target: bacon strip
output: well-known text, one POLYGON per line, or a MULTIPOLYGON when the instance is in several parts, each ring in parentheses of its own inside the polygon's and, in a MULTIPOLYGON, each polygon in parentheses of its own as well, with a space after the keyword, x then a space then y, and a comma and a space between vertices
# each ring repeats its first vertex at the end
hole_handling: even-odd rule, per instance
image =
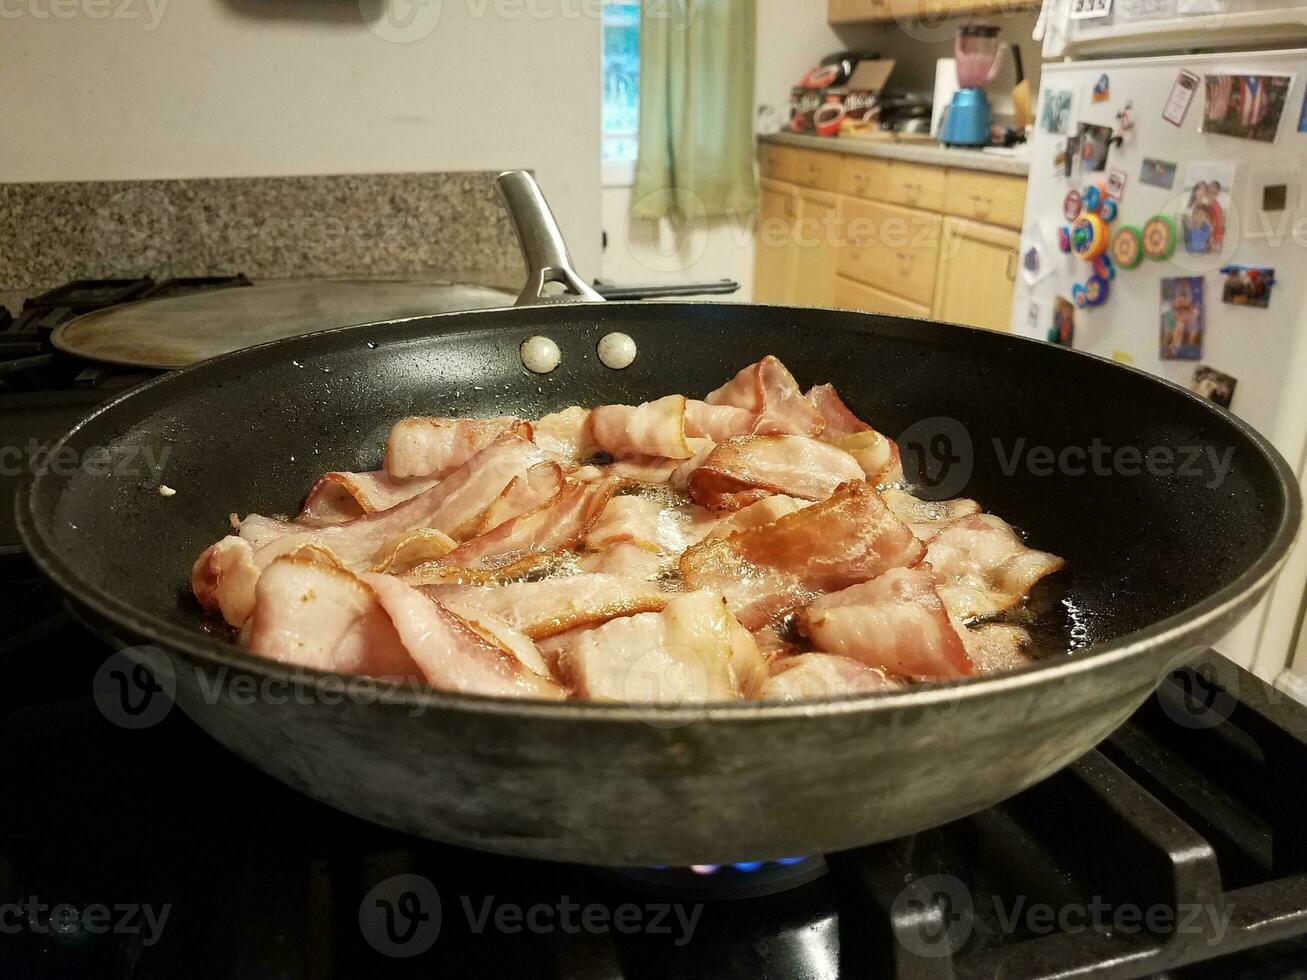
POLYGON ((579 634, 573 643, 559 654, 558 669, 571 683, 577 695, 601 700, 672 705, 696 705, 745 697, 766 672, 751 636, 734 622, 719 594, 696 592, 673 597, 661 613, 644 613, 616 620, 579 634))
POLYGON ((439 477, 416 478, 411 480, 398 480, 384 471, 359 472, 328 472, 318 480, 308 494, 297 520, 302 523, 328 524, 341 522, 388 509, 429 489, 439 482, 439 477))
POLYGON ((671 559, 636 545, 623 542, 607 546, 603 550, 584 556, 578 564, 583 572, 610 574, 638 580, 646 580, 660 577, 671 568, 675 567, 671 559))
POLYGON ((479 452, 511 431, 527 441, 532 438, 531 424, 509 417, 474 419, 427 417, 411 417, 396 422, 391 428, 386 442, 384 471, 396 480, 423 477, 439 479, 459 468, 479 452))
POLYGON ((715 443, 723 441, 731 437, 751 434, 757 421, 756 414, 748 409, 728 404, 711 404, 707 401, 687 400, 685 420, 687 435, 691 437, 704 437, 715 443))
POLYGON ((818 595, 869 580, 893 568, 917 565, 926 549, 888 509, 877 493, 862 481, 844 485, 828 499, 774 521, 724 538, 707 540, 685 551, 680 561, 681 576, 691 588, 709 588, 723 592, 732 611, 747 629, 756 629, 807 604, 818 595))
POLYGON ((255 562, 253 550, 247 541, 231 534, 205 549, 193 565, 191 581, 192 591, 203 608, 211 614, 219 614, 232 626, 240 627, 245 623, 254 609, 257 584, 262 570, 255 562))
POLYGON ((865 478, 862 469, 852 457, 832 445, 802 436, 752 436, 732 438, 719 445, 689 478, 690 495, 695 502, 712 509, 734 510, 756 502, 771 494, 780 493, 809 500, 820 500, 829 497, 840 484, 865 478))
POLYGON ((254 607, 242 633, 242 642, 252 652, 282 663, 345 674, 363 674, 379 677, 417 677, 418 670, 371 585, 344 569, 327 562, 299 556, 281 556, 269 564, 258 578, 254 607))
POLYGON ((964 516, 980 513, 981 507, 976 501, 965 498, 936 501, 922 500, 899 489, 891 488, 882 491, 882 497, 893 514, 909 526, 920 540, 927 541, 945 525, 964 516))
POLYGON ((627 495, 615 497, 608 502, 599 518, 591 528, 585 539, 586 550, 599 551, 611 544, 622 542, 631 543, 655 553, 661 551, 659 523, 663 508, 660 502, 647 498, 627 495))
POLYGON ((594 484, 568 483, 552 498, 544 504, 499 525, 490 531, 466 542, 440 560, 440 564, 461 568, 476 569, 500 566, 530 553, 551 553, 569 549, 581 542, 589 529, 598 519, 617 488, 615 480, 594 484))
POLYGON ((743 369, 729 382, 706 396, 704 402, 713 405, 728 405, 745 409, 755 416, 753 432, 759 434, 797 434, 816 437, 826 424, 821 413, 803 395, 795 379, 777 358, 769 355, 743 369))
POLYGON ((373 571, 397 574, 407 571, 422 564, 440 559, 455 549, 458 543, 436 528, 421 528, 401 536, 381 548, 376 559, 373 571))
POLYGON ((934 570, 940 596, 951 615, 963 620, 994 615, 1015 605, 1025 597, 1038 581, 1062 568, 1065 563, 1062 558, 1027 547, 1009 524, 992 515, 978 514, 960 518, 943 527, 928 542, 927 558, 934 570))
POLYGON ((562 469, 557 463, 550 461, 531 466, 523 476, 515 477, 483 514, 478 526, 478 533, 484 533, 515 517, 534 509, 552 499, 564 488, 564 475, 562 469))
POLYGON ((543 450, 511 434, 490 445, 441 482, 429 490, 384 511, 337 524, 321 526, 302 525, 251 514, 240 523, 240 534, 256 549, 282 537, 301 543, 313 543, 333 552, 346 567, 357 570, 369 568, 381 547, 416 528, 434 527, 459 540, 476 525, 477 519, 512 479, 543 460, 543 450))
POLYGON ((618 457, 634 456, 658 456, 676 459, 687 459, 695 453, 686 440, 686 398, 680 395, 670 395, 663 398, 636 406, 620 405, 599 406, 591 411, 591 421, 595 441, 602 450, 618 457))
POLYGON ((846 656, 896 675, 924 679, 954 678, 970 675, 975 670, 937 592, 933 576, 927 565, 913 568, 895 568, 869 581, 818 598, 798 616, 799 629, 823 652, 846 656))
POLYGON ((364 583, 373 589, 399 637, 429 683, 437 689, 493 696, 512 696, 543 699, 563 699, 567 692, 552 680, 527 666, 510 646, 479 630, 437 602, 392 576, 368 573, 363 576, 364 583))
POLYGON ((823 653, 807 653, 784 658, 776 663, 773 673, 764 686, 761 694, 763 698, 781 700, 811 700, 895 690, 901 686, 882 672, 851 658, 823 653))
POLYGON ((598 625, 613 619, 638 613, 663 610, 670 596, 651 583, 609 574, 583 574, 531 582, 512 583, 496 587, 429 586, 423 591, 443 602, 449 601, 497 618, 534 640, 545 639, 579 627, 598 625))
POLYGON ((1009 671, 1033 662, 1030 652, 1033 647, 1033 639, 1027 630, 1014 624, 990 623, 968 628, 955 621, 955 627, 961 637, 968 656, 975 666, 977 673, 984 675, 1009 671))
POLYGON ((872 426, 855 415, 842 400, 834 386, 827 384, 813 386, 805 395, 806 400, 821 414, 825 421, 822 438, 828 441, 835 441, 843 437, 872 430, 872 426))
POLYGON ((542 449, 564 461, 577 464, 596 454, 600 450, 593 437, 591 410, 578 406, 574 406, 542 417, 533 423, 534 440, 542 449))

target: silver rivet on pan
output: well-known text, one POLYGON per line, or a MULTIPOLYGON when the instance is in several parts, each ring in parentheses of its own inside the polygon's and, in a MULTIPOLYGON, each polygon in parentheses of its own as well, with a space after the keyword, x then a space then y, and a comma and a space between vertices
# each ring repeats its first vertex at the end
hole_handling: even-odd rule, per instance
POLYGON ((632 363, 637 356, 637 347, 635 342, 630 336, 620 332, 611 332, 600 339, 596 350, 601 361, 606 367, 616 370, 624 369, 632 363))
POLYGON ((541 336, 534 336, 523 342, 520 348, 520 354, 522 362, 527 369, 538 374, 548 374, 557 368, 561 359, 561 353, 559 347, 552 339, 541 336))

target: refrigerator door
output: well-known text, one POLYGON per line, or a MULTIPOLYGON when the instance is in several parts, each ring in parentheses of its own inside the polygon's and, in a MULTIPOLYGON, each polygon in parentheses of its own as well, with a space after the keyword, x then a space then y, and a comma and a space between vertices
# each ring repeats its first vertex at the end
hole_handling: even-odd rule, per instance
POLYGON ((1071 18, 1065 22, 1066 53, 1074 58, 1217 47, 1231 49, 1269 44, 1288 45, 1307 43, 1307 0, 1059 0, 1071 18), (1075 10, 1100 14, 1096 16, 1076 17, 1075 10))
MULTIPOLYGON (((1264 433, 1290 461, 1302 460, 1307 439, 1307 262, 1307 134, 1299 131, 1307 72, 1307 50, 1045 64, 1031 153, 1021 265, 1013 300, 1012 331, 1047 340, 1060 310, 1064 326, 1069 302, 1095 271, 1091 262, 1058 250, 1068 194, 1118 193, 1116 218, 1107 224, 1108 240, 1126 224, 1142 230, 1153 216, 1166 216, 1179 232, 1171 257, 1116 268, 1102 305, 1074 309, 1074 347, 1127 363, 1185 386, 1234 387, 1230 409, 1264 433), (1067 134, 1089 125, 1090 160, 1078 155, 1069 178, 1055 162, 1068 137, 1047 130, 1060 124, 1067 134), (1101 136, 1119 129, 1118 113, 1128 105, 1133 127, 1118 145, 1109 145, 1099 171, 1101 136), (1232 265, 1249 266, 1228 298, 1224 294, 1232 265), (1225 112, 1207 122, 1208 99, 1225 112), (1050 100, 1064 112, 1045 112, 1050 100)), ((1220 648, 1272 681, 1287 664, 1307 583, 1307 553, 1303 541, 1267 602, 1220 648)), ((1195 486, 1194 493, 1219 492, 1219 488, 1195 486)))

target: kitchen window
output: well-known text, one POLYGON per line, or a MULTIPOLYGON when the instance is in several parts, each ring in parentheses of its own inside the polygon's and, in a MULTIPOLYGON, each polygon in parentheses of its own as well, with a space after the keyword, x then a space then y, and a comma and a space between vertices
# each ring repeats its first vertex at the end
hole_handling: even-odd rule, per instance
POLYGON ((602 150, 603 183, 607 186, 627 186, 632 183, 638 148, 640 56, 640 3, 632 0, 605 0, 603 8, 603 53, 602 150))

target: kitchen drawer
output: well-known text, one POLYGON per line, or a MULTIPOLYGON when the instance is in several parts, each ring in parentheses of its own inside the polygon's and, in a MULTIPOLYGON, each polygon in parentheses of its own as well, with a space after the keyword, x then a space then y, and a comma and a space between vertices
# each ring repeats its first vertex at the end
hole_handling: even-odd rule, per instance
POLYGON ((833 24, 854 23, 889 19, 892 15, 889 0, 828 0, 828 23, 833 24))
POLYGON ((1020 178, 963 170, 950 169, 947 174, 944 210, 951 214, 1017 229, 1021 229, 1027 182, 1020 178))
POLYGON ((943 209, 945 182, 945 172, 943 167, 889 161, 884 181, 879 193, 872 194, 876 198, 909 207, 938 211, 943 209))
POLYGON ((930 305, 933 297, 942 218, 938 215, 891 205, 845 197, 841 199, 841 225, 845 240, 838 252, 837 270, 840 275, 919 304, 930 305))
POLYGON ((834 303, 837 308, 892 315, 926 318, 931 314, 929 308, 900 298, 892 294, 862 284, 842 276, 836 276, 834 303))
POLYGON ((794 164, 795 170, 793 181, 799 185, 834 192, 840 190, 840 181, 842 156, 835 152, 816 150, 797 150, 794 164))
POLYGON ((840 188, 843 194, 859 199, 878 199, 884 196, 889 166, 887 160, 855 156, 844 156, 842 162, 841 183, 840 188))
POLYGON ((759 160, 761 177, 789 183, 796 181, 797 171, 797 159, 801 151, 790 147, 766 143, 759 143, 759 160))

